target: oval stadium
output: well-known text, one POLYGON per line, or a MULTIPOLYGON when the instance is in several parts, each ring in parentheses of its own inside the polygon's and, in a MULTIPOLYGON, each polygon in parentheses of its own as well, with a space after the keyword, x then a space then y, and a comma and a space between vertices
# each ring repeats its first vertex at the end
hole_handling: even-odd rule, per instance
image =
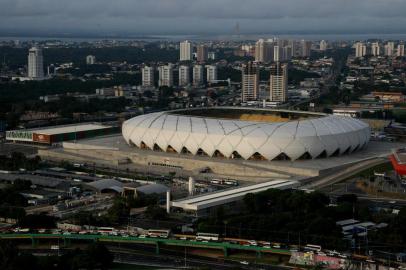
POLYGON ((124 122, 122 130, 124 139, 130 146, 157 151, 171 152, 181 154, 197 155, 235 159, 258 160, 288 160, 311 159, 342 155, 353 152, 366 146, 370 137, 370 130, 369 125, 357 119, 319 113, 283 110, 277 110, 235 107, 213 107, 205 108, 185 109, 152 113, 138 116, 124 122))

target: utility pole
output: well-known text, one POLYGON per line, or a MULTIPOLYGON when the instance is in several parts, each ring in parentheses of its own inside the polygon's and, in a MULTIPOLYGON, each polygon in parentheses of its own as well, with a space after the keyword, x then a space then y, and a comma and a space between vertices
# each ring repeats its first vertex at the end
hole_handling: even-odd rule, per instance
POLYGON ((187 265, 187 254, 186 245, 184 251, 185 251, 184 256, 185 254, 184 261, 184 266, 186 269, 187 265))

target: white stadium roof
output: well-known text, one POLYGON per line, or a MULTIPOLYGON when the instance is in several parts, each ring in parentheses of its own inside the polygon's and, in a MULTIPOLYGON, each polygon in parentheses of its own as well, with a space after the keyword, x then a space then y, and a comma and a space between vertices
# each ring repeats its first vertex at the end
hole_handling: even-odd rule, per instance
MULTIPOLYGON (((258 154, 268 160, 276 159, 282 156, 286 156, 291 160, 299 159, 305 156, 316 158, 320 156, 330 156, 336 154, 349 153, 363 147, 368 143, 370 135, 369 125, 359 120, 353 118, 331 115, 291 111, 276 111, 280 112, 308 116, 308 118, 279 122, 250 121, 235 119, 226 119, 183 114, 178 111, 160 112, 137 116, 124 122, 122 130, 123 136, 127 143, 140 147, 144 145, 151 149, 161 148, 164 152, 170 147, 179 153, 186 149, 194 155, 202 151, 212 157, 217 151, 226 157, 232 157, 234 152, 246 159, 258 154)), ((226 110, 233 110, 233 108, 216 108, 226 110)), ((256 110, 260 113, 265 110, 251 109, 251 111, 256 110)))

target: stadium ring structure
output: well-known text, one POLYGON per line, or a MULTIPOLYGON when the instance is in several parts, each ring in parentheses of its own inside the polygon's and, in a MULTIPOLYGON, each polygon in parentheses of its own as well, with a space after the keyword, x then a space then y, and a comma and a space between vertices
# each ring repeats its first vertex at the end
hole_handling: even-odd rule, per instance
POLYGON ((124 138, 129 145, 150 150, 216 157, 262 160, 287 160, 310 159, 340 155, 353 152, 366 146, 370 137, 370 130, 369 125, 357 119, 320 113, 283 110, 274 110, 239 107, 212 107, 210 108, 197 108, 158 112, 137 116, 128 120, 123 123, 122 133, 124 138))

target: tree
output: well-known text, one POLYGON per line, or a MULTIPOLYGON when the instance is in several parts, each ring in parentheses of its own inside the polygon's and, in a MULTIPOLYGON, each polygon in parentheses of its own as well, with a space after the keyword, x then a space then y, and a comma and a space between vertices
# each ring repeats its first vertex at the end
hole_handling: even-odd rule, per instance
POLYGON ((47 228, 47 229, 51 228, 55 228, 56 226, 54 217, 49 216, 44 214, 31 214, 33 215, 28 215, 21 219, 19 223, 21 227, 37 229, 43 228, 47 228))
POLYGON ((162 219, 166 219, 167 217, 167 215, 166 210, 158 205, 149 205, 146 210, 145 214, 151 219, 155 219, 157 220, 162 219))
POLYGON ((352 204, 356 204, 358 199, 357 200, 357 196, 354 194, 345 194, 343 195, 342 195, 337 198, 337 202, 338 204, 347 202, 348 203, 352 204))
POLYGON ((85 252, 88 257, 89 261, 92 266, 92 268, 103 269, 109 269, 109 268, 113 262, 114 257, 111 253, 103 244, 99 243, 96 243, 89 245, 86 251, 85 252))

